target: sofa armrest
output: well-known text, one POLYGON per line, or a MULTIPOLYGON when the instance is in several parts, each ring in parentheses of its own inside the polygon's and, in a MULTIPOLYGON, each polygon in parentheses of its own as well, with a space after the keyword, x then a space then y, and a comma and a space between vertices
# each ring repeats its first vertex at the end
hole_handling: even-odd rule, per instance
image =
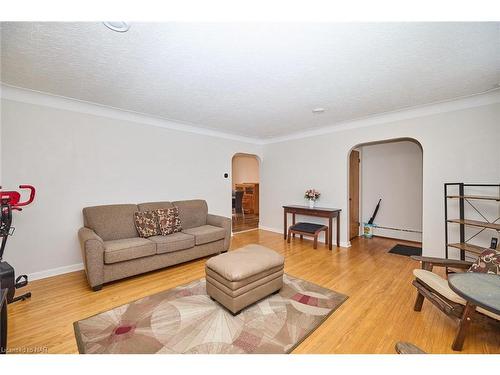
POLYGON ((229 218, 217 215, 209 214, 207 216, 207 224, 219 227, 224 228, 226 232, 224 240, 224 246, 223 251, 228 251, 230 245, 231 235, 231 230, 232 220, 229 218))
POLYGON ((468 269, 472 264, 472 262, 465 261, 453 259, 448 259, 431 257, 417 256, 410 256, 414 260, 422 262, 422 269, 425 269, 431 271, 434 266, 446 267, 450 267, 464 269, 468 269))
POLYGON ((93 289, 99 289, 102 285, 104 281, 104 241, 92 230, 83 226, 78 232, 78 235, 80 243, 84 265, 88 281, 90 285, 93 289))

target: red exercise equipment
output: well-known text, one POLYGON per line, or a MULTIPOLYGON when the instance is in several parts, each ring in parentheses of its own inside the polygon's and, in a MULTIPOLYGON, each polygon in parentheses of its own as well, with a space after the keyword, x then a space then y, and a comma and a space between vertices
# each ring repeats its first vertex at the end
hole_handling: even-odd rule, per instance
POLYGON ((29 185, 20 185, 19 188, 22 189, 29 189, 29 197, 25 202, 20 202, 21 196, 20 192, 16 191, 0 191, 0 200, 3 201, 4 199, 7 200, 10 205, 12 210, 22 210, 21 207, 26 206, 33 202, 35 196, 36 190, 33 186, 29 185))
POLYGON ((0 190, 0 237, 3 239, 0 247, 0 287, 8 290, 7 295, 7 301, 10 303, 20 300, 24 300, 31 297, 30 292, 20 296, 14 297, 16 289, 24 287, 28 284, 28 279, 27 275, 21 275, 16 278, 14 269, 9 263, 2 261, 3 256, 8 237, 14 233, 14 227, 12 227, 12 210, 22 211, 22 207, 26 206, 33 202, 35 196, 36 190, 32 185, 20 185, 19 188, 29 190, 29 196, 27 200, 21 202, 21 193, 17 191, 4 191, 0 190))

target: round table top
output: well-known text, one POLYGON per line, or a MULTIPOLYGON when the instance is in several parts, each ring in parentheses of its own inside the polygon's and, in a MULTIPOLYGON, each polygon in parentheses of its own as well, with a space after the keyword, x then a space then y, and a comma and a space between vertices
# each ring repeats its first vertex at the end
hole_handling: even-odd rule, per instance
POLYGON ((500 314, 500 275, 472 272, 462 273, 452 274, 448 276, 448 283, 451 289, 467 301, 475 305, 483 308, 496 314, 500 314))

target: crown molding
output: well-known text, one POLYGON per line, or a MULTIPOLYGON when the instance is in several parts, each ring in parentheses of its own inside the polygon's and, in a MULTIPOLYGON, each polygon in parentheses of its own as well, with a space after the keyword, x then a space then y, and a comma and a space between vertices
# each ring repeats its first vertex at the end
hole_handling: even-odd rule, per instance
POLYGON ((492 104, 496 103, 500 103, 500 87, 486 92, 435 103, 419 106, 411 107, 395 111, 387 112, 358 119, 338 123, 312 130, 299 132, 283 136, 274 137, 261 140, 261 144, 270 144, 300 139, 337 132, 366 127, 385 124, 397 121, 406 120, 432 115, 492 104))
POLYGON ((76 99, 52 94, 1 83, 0 88, 0 97, 9 100, 54 108, 105 117, 123 121, 145 124, 177 131, 238 141, 253 144, 262 144, 260 139, 232 134, 209 129, 194 125, 141 113, 76 99))
POLYGON ((83 113, 137 123, 160 127, 172 130, 232 140, 257 145, 264 145, 311 137, 359 128, 374 126, 403 120, 407 120, 436 114, 449 112, 491 104, 500 103, 500 88, 481 93, 440 102, 383 113, 354 120, 337 123, 316 129, 299 132, 282 136, 267 138, 257 138, 237 135, 204 128, 196 125, 117 108, 80 100, 19 87, 7 84, 0 83, 0 97, 10 100, 83 113))

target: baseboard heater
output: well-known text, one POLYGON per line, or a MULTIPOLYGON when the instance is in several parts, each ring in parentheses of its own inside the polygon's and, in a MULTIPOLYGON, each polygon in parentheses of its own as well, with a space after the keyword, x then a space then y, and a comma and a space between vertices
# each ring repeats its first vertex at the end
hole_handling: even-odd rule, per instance
POLYGON ((374 224, 374 229, 383 229, 397 231, 406 232, 417 233, 422 234, 422 231, 419 231, 410 229, 406 229, 390 227, 375 225, 374 224))

